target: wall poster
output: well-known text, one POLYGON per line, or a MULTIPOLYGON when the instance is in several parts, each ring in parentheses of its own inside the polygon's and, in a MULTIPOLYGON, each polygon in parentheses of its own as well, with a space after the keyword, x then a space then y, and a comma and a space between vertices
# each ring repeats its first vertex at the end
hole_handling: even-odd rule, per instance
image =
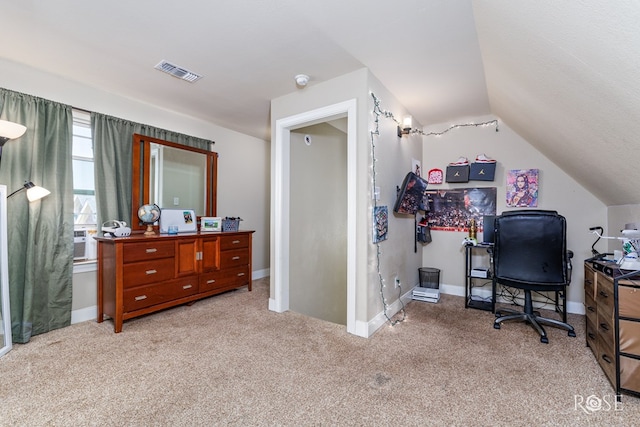
POLYGON ((432 230, 453 231, 468 231, 468 227, 471 219, 475 219, 479 231, 482 231, 483 227, 482 221, 484 215, 496 215, 496 198, 497 190, 494 186, 490 188, 469 188, 433 190, 427 190, 430 210, 427 213, 428 223, 432 230))
POLYGON ((539 169, 521 169, 519 170, 510 170, 507 174, 506 206, 511 207, 538 207, 538 191, 539 187, 538 183, 539 169))
POLYGON ((375 206, 373 214, 373 243, 377 243, 383 241, 387 239, 388 227, 388 206, 375 206))

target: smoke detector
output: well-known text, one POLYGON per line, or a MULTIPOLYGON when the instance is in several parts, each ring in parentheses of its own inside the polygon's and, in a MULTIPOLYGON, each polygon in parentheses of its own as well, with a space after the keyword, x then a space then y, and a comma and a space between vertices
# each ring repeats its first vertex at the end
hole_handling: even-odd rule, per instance
POLYGON ((171 75, 175 77, 188 82, 193 83, 201 78, 202 76, 183 68, 162 59, 154 68, 161 71, 171 75))
POLYGON ((303 74, 299 74, 294 77, 294 78, 296 82, 296 85, 300 87, 304 87, 308 84, 310 77, 307 75, 303 74))

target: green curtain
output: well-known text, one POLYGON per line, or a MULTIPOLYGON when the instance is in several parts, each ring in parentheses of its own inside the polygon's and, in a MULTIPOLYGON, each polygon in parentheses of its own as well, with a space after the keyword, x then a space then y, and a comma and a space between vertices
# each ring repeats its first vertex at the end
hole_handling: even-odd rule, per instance
POLYGON ((73 257, 73 188, 72 165, 72 107, 0 88, 0 115, 2 119, 22 124, 27 127, 26 133, 18 139, 7 142, 3 148, 0 166, 0 182, 6 184, 10 193, 20 188, 27 180, 51 190, 50 195, 39 201, 29 203, 23 190, 7 200, 8 228, 10 301, 13 341, 17 343, 27 343, 32 336, 69 325, 71 320, 73 257))
POLYGON ((132 210, 132 164, 133 134, 135 133, 188 146, 206 150, 211 150, 212 141, 162 129, 94 112, 91 116, 91 121, 94 155, 94 166, 96 194, 97 222, 99 226, 107 220, 121 220, 129 223, 132 210))

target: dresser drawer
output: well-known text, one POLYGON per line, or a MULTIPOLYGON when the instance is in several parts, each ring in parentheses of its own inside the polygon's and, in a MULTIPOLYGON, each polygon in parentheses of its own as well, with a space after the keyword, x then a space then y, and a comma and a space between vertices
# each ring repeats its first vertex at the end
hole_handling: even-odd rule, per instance
POLYGON ((124 300, 124 312, 130 312, 177 299, 198 293, 198 279, 196 275, 192 277, 180 279, 161 283, 142 286, 125 290, 123 298, 124 300))
POLYGON ((174 278, 175 272, 175 258, 165 258, 161 259, 124 264, 123 269, 124 278, 123 285, 124 288, 130 288, 149 283, 158 282, 174 278))
POLYGON ((620 356, 620 386, 627 389, 632 390, 636 392, 640 392, 640 360, 623 356, 620 356))
POLYGON ((619 316, 622 317, 636 318, 640 319, 640 288, 618 285, 618 302, 619 316))
POLYGON ((604 372, 611 383, 615 384, 616 380, 616 376, 615 353, 613 347, 609 345, 601 339, 598 343, 598 355, 597 359, 604 372))
POLYGON ((612 319, 600 316, 599 312, 596 326, 598 335, 601 342, 605 342, 607 346, 613 349, 615 342, 615 334, 614 327, 612 319))
POLYGON ((249 273, 248 266, 241 267, 228 269, 222 271, 205 274, 200 275, 200 292, 205 292, 217 289, 232 287, 238 287, 248 285, 249 281, 249 273))
POLYGON ((602 275, 598 275, 596 286, 596 294, 595 299, 598 306, 598 316, 603 315, 609 318, 613 318, 614 308, 615 302, 614 295, 613 282, 608 278, 602 275))
POLYGON ((134 262, 162 258, 173 257, 175 254, 175 246, 174 241, 162 241, 153 239, 152 241, 147 242, 131 243, 123 246, 123 259, 124 263, 134 262))
POLYGON ((245 265, 249 263, 249 252, 245 249, 239 249, 235 250, 228 250, 220 252, 221 264, 221 269, 223 269, 245 265))
POLYGON ((591 296, 592 299, 595 295, 594 291, 595 289, 595 275, 594 270, 589 267, 588 268, 585 263, 584 274, 584 283, 585 295, 591 296))
POLYGON ((597 340, 597 336, 598 332, 596 327, 595 322, 588 318, 586 320, 586 338, 587 344, 592 351, 596 359, 598 355, 597 340))
POLYGON ((590 321, 595 325, 597 321, 597 309, 596 304, 593 298, 593 297, 588 294, 585 293, 585 315, 588 320, 592 320, 590 321))
POLYGON ((223 251, 231 249, 244 248, 248 248, 249 244, 250 236, 245 234, 245 235, 222 236, 220 249, 223 251))
POLYGON ((622 352, 638 356, 640 356, 640 321, 632 321, 619 319, 619 350, 622 352))

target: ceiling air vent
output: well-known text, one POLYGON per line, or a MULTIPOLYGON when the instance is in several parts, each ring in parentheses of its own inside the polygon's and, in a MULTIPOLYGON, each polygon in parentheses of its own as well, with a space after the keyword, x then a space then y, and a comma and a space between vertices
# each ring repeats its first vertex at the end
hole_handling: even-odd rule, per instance
POLYGON ((170 63, 164 60, 163 60, 155 66, 155 69, 162 71, 180 79, 193 83, 201 78, 202 76, 185 69, 176 65, 170 63))

